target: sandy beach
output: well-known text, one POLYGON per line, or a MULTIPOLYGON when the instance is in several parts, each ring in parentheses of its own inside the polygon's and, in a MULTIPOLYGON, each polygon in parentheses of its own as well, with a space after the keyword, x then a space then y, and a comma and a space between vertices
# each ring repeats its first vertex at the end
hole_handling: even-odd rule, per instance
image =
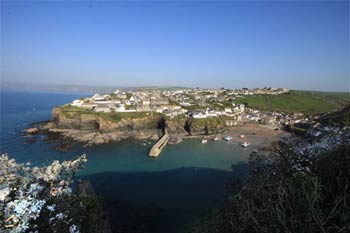
MULTIPOLYGON (((276 127, 272 127, 267 125, 251 124, 245 124, 247 125, 238 126, 230 128, 227 132, 217 135, 221 141, 225 136, 231 136, 233 140, 231 140, 226 143, 231 143, 239 145, 244 142, 248 142, 251 144, 245 149, 253 150, 257 149, 261 149, 269 146, 272 142, 281 140, 281 139, 290 137, 290 133, 282 130, 275 130, 276 127), (239 136, 244 135, 244 138, 239 136)), ((210 139, 211 140, 216 136, 211 136, 210 139)))

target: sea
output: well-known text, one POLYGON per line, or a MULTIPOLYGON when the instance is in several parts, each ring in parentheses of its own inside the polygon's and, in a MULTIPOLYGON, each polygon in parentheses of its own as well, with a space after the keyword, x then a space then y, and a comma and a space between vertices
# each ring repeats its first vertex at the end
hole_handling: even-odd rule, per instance
POLYGON ((167 145, 158 158, 148 158, 148 153, 152 145, 141 141, 127 140, 116 143, 85 148, 78 145, 66 152, 55 150, 55 144, 46 142, 40 138, 31 143, 22 137, 22 131, 32 123, 50 119, 52 107, 68 103, 77 98, 90 95, 84 93, 76 94, 1 90, 0 139, 0 153, 6 153, 17 161, 23 163, 30 162, 32 166, 49 164, 54 160, 62 160, 71 159, 83 153, 87 154, 88 161, 84 170, 77 175, 90 180, 97 195, 101 197, 103 201, 102 205, 113 231, 124 232, 120 229, 130 229, 134 232, 153 232, 157 233, 178 232, 184 232, 201 217, 222 205, 226 192, 226 185, 229 180, 238 176, 246 176, 248 169, 247 163, 250 152, 236 144, 224 141, 210 141, 203 145, 199 139, 190 139, 175 145, 167 145))

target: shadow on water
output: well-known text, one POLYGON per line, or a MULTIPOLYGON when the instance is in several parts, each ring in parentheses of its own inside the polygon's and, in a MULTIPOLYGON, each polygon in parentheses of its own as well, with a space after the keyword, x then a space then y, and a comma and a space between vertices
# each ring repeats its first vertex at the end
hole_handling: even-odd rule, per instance
POLYGON ((96 191, 97 195, 103 196, 104 200, 103 206, 114 232, 126 232, 131 233, 150 232, 154 233, 181 232, 197 217, 209 209, 217 206, 221 204, 226 192, 225 185, 228 180, 234 176, 246 176, 249 171, 247 163, 232 165, 233 172, 206 168, 182 168, 164 171, 146 172, 106 172, 84 176, 90 179, 96 191))

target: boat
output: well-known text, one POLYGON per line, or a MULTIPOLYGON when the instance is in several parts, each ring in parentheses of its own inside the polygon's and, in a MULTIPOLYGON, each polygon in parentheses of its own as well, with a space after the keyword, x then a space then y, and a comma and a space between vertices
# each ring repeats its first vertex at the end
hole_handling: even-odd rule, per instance
POLYGON ((242 134, 238 137, 243 138, 245 138, 245 136, 246 135, 242 134))
POLYGON ((203 144, 207 143, 209 141, 205 139, 202 139, 201 143, 202 141, 202 145, 203 144))
POLYGON ((225 139, 224 140, 228 141, 232 140, 232 137, 231 136, 227 136, 223 138, 225 139))
POLYGON ((219 139, 219 137, 216 137, 212 140, 214 141, 218 141, 219 139))
POLYGON ((241 144, 242 147, 246 147, 250 145, 250 143, 246 142, 245 142, 241 144))

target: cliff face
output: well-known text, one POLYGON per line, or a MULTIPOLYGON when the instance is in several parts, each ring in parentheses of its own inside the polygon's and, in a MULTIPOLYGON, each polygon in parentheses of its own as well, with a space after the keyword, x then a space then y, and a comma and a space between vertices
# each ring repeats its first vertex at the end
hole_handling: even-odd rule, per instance
POLYGON ((121 120, 119 115, 99 113, 94 113, 87 111, 77 112, 79 111, 68 111, 60 106, 52 110, 52 118, 50 123, 45 127, 48 131, 61 134, 65 138, 70 138, 77 142, 81 142, 87 145, 106 143, 120 140, 130 138, 146 140, 157 140, 162 134, 161 130, 157 128, 157 125, 159 118, 158 116, 149 115, 141 116, 137 118, 131 118, 123 117, 121 120))
POLYGON ((81 142, 87 145, 92 145, 117 141, 129 138, 145 140, 157 140, 162 134, 162 127, 166 126, 170 137, 169 143, 179 143, 184 136, 193 135, 202 135, 213 134, 221 132, 227 127, 232 125, 232 119, 228 125, 228 120, 224 118, 216 118, 196 119, 188 118, 181 116, 171 119, 165 119, 162 115, 154 113, 97 113, 69 106, 56 107, 52 111, 52 118, 50 123, 43 127, 47 131, 60 134, 64 138, 74 139, 73 141, 81 142))
POLYGON ((138 130, 153 129, 157 129, 157 121, 160 119, 156 116, 149 116, 137 118, 133 118, 113 119, 113 116, 109 118, 104 117, 108 114, 102 114, 94 113, 96 114, 86 113, 69 113, 65 112, 60 108, 54 108, 52 111, 52 122, 56 128, 60 129, 64 129, 87 130, 93 130, 103 132, 110 132, 118 130, 121 131, 138 130))

